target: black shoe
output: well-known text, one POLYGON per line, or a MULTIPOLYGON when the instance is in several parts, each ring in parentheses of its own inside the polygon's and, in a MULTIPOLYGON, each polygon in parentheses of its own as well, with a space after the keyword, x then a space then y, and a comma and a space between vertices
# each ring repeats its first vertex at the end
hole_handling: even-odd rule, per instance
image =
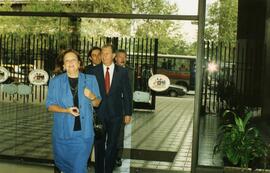
POLYGON ((115 166, 117 167, 121 167, 122 166, 122 162, 121 158, 117 158, 115 162, 115 166))

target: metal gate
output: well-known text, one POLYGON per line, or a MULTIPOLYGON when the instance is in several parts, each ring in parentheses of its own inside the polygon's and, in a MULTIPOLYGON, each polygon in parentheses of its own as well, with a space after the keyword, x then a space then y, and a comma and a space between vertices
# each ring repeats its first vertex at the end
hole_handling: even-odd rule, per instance
POLYGON ((203 67, 203 77, 202 100, 202 111, 205 113, 215 114, 222 109, 236 109, 240 106, 247 106, 259 110, 261 107, 261 99, 263 82, 262 78, 264 53, 265 46, 257 43, 239 42, 237 44, 231 43, 226 44, 224 43, 216 43, 207 41, 209 42, 205 42, 205 55, 203 67))
POLYGON ((145 71, 156 73, 156 68, 158 45, 158 39, 142 38, 93 38, 89 39, 77 37, 72 39, 68 38, 64 39, 54 35, 26 35, 23 37, 19 37, 13 34, 2 34, 0 37, 0 66, 6 67, 10 72, 10 77, 6 83, 25 84, 32 88, 32 93, 28 95, 21 95, 17 93, 11 94, 5 93, 2 88, 3 84, 1 84, 0 93, 0 134, 2 134, 0 138, 0 157, 7 159, 19 158, 28 161, 52 163, 51 135, 52 119, 51 113, 48 113, 44 105, 47 93, 47 85, 39 86, 35 86, 29 83, 28 76, 29 72, 34 69, 45 69, 50 76, 54 68, 55 59, 62 48, 74 48, 80 53, 85 65, 87 65, 89 61, 87 57, 88 52, 92 46, 101 46, 108 42, 112 42, 117 48, 125 49, 128 53, 128 62, 130 66, 134 68, 136 72, 135 77, 135 82, 134 86, 135 90, 143 91, 152 93, 152 99, 149 103, 137 103, 133 105, 138 108, 151 109, 155 109, 155 94, 148 88, 147 81, 150 76, 143 75, 145 71))
POLYGON ((135 78, 134 89, 137 91, 143 91, 151 93, 153 99, 148 103, 134 103, 135 108, 151 109, 155 109, 155 93, 150 90, 147 83, 148 79, 151 75, 156 73, 157 56, 158 48, 158 40, 149 38, 93 38, 89 39, 77 37, 67 38, 60 38, 57 36, 51 35, 47 36, 41 35, 26 35, 22 38, 12 34, 10 35, 0 35, 0 66, 6 67, 10 72, 11 75, 7 83, 11 83, 11 82, 28 84, 32 86, 33 91, 31 95, 25 96, 21 96, 17 94, 11 96, 5 93, 1 92, 1 99, 4 100, 23 102, 44 103, 47 90, 47 86, 33 86, 29 84, 28 75, 32 69, 43 69, 51 75, 54 68, 55 59, 61 50, 67 48, 72 48, 76 50, 80 53, 85 66, 90 62, 87 56, 89 50, 94 46, 98 46, 100 47, 104 44, 110 42, 118 49, 125 49, 128 54, 128 65, 135 69, 135 78), (148 74, 150 75, 142 75, 144 74, 148 74))

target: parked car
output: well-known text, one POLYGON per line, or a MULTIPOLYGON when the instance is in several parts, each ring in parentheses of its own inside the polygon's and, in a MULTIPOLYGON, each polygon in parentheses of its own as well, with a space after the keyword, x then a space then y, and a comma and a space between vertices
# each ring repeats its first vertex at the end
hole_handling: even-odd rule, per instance
POLYGON ((184 86, 179 85, 175 85, 171 84, 168 89, 162 92, 157 92, 157 95, 164 95, 173 97, 182 96, 186 95, 187 91, 187 88, 184 86))

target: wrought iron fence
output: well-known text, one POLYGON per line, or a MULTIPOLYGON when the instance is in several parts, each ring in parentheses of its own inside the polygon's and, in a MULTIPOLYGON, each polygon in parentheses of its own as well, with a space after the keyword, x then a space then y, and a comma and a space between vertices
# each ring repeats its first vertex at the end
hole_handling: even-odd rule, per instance
POLYGON ((23 102, 44 103, 47 90, 47 86, 33 86, 28 82, 28 74, 33 69, 43 69, 48 72, 51 77, 53 71, 56 57, 61 50, 67 48, 72 48, 78 51, 85 65, 89 64, 89 60, 87 56, 89 50, 94 46, 98 46, 100 47, 106 43, 111 42, 117 49, 125 49, 128 53, 128 60, 129 66, 133 67, 135 71, 134 89, 151 93, 152 99, 149 103, 135 104, 134 106, 138 108, 154 109, 155 105, 155 93, 148 88, 147 82, 150 75, 142 75, 148 71, 156 72, 158 45, 158 40, 150 38, 94 38, 86 39, 88 38, 78 36, 66 37, 55 35, 26 35, 22 37, 15 34, 2 34, 0 37, 0 66, 4 66, 9 70, 11 75, 8 82, 22 83, 31 85, 33 90, 32 95, 22 96, 17 94, 11 95, 1 92, 0 94, 1 100, 23 102))
POLYGON ((238 42, 237 44, 229 43, 228 44, 222 43, 216 43, 207 41, 205 44, 205 54, 203 72, 202 104, 202 108, 205 113, 212 113, 216 114, 220 109, 235 109, 239 106, 246 106, 260 111, 261 105, 262 88, 263 84, 262 75, 264 70, 263 66, 265 46, 254 42, 238 42))
MULTIPOLYGON (((13 34, 2 34, 0 37, 0 66, 6 67, 11 73, 9 80, 6 82, 22 83, 32 87, 32 94, 28 95, 12 94, 12 95, 5 93, 0 87, 0 134, 2 134, 0 138, 0 158, 9 159, 17 159, 34 162, 53 163, 52 151, 50 142, 51 136, 52 118, 51 114, 45 109, 44 103, 47 93, 47 85, 41 86, 35 86, 29 83, 28 78, 29 72, 34 69, 44 69, 51 75, 54 68, 55 60, 58 54, 62 49, 69 48, 74 48, 79 52, 85 66, 90 62, 87 55, 91 47, 96 46, 101 46, 105 43, 110 42, 120 49, 125 49, 128 53, 128 59, 129 65, 133 67, 136 71, 134 89, 142 91, 151 92, 146 82, 150 76, 143 75, 144 71, 152 70, 154 74, 156 71, 158 44, 158 39, 142 38, 91 38, 91 39, 76 37, 70 40, 70 38, 60 40, 57 36, 52 35, 48 36, 40 35, 27 35, 20 37, 13 34)), ((151 102, 139 104, 134 104, 134 108, 155 109, 155 93, 152 93, 151 102)))

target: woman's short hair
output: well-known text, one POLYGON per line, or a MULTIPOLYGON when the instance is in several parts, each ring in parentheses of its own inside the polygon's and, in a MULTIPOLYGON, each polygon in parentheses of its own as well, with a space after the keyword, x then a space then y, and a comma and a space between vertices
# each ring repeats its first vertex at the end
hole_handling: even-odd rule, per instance
POLYGON ((80 63, 80 70, 84 69, 83 68, 83 64, 82 61, 80 57, 80 54, 75 50, 70 48, 65 50, 64 50, 60 52, 60 53, 56 59, 55 64, 55 68, 53 72, 55 75, 60 74, 64 72, 65 72, 63 65, 64 65, 64 58, 67 53, 73 53, 75 54, 77 58, 80 63))

